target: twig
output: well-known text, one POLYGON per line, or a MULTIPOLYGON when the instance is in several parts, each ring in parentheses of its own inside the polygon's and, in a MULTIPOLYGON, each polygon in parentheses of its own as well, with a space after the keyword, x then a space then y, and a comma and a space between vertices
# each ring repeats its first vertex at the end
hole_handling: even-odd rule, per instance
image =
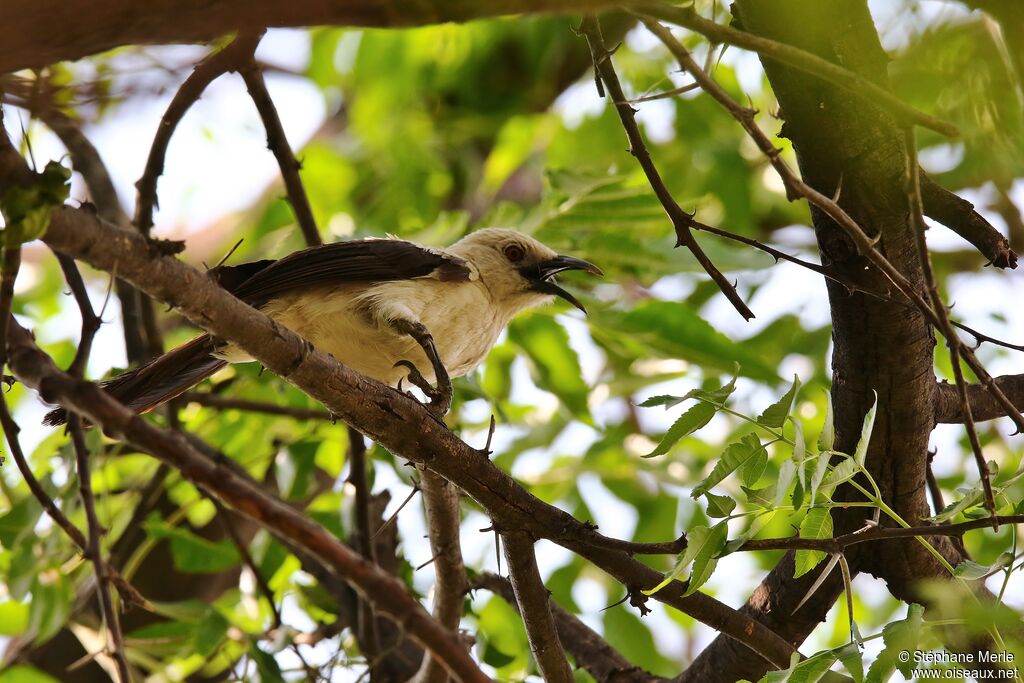
POLYGON ((59 253, 55 253, 68 285, 79 308, 82 321, 81 328, 80 341, 73 360, 68 369, 69 374, 78 377, 83 377, 90 353, 95 335, 102 323, 100 317, 96 315, 90 301, 81 275, 74 260, 67 256, 59 253))
POLYGON ((537 566, 534 548, 534 540, 525 531, 503 531, 502 535, 513 589, 519 612, 524 624, 530 645, 544 681, 559 683, 571 683, 574 679, 563 650, 554 621, 548 592, 543 583, 537 566))
POLYGON ((253 53, 263 34, 240 33, 226 48, 209 55, 198 64, 178 89, 163 116, 153 139, 143 174, 137 182, 136 210, 133 222, 139 231, 148 236, 153 226, 153 210, 158 205, 157 192, 157 182, 164 170, 165 157, 171 139, 179 122, 212 82, 225 73, 237 70, 253 53))
POLYGON ((1024 345, 1017 345, 989 336, 963 324, 954 320, 950 320, 951 324, 956 327, 963 330, 973 336, 978 346, 982 343, 986 342, 1012 350, 1024 352, 1024 345))
MULTIPOLYGON (((869 260, 915 307, 921 311, 932 325, 941 332, 944 328, 937 314, 905 276, 896 269, 876 247, 877 239, 868 236, 855 220, 832 199, 822 194, 802 181, 781 158, 780 154, 754 120, 754 111, 738 104, 712 79, 703 72, 687 51, 672 35, 670 31, 651 19, 642 18, 644 25, 664 43, 677 59, 682 67, 690 73, 706 92, 730 113, 747 132, 781 177, 790 199, 802 197, 829 217, 852 239, 860 254, 869 260)), ((1014 422, 1019 432, 1024 432, 1024 417, 996 384, 971 350, 964 347, 955 336, 949 343, 958 344, 961 356, 986 388, 1014 422)))
POLYGON ((945 507, 944 497, 940 486, 934 473, 933 464, 934 457, 936 454, 936 450, 930 450, 928 454, 926 473, 926 482, 932 502, 932 507, 935 515, 938 515, 945 507))
POLYGON ((755 317, 732 285, 704 253, 691 232, 692 216, 684 211, 675 200, 665 184, 651 157, 635 119, 635 111, 626 98, 611 60, 611 54, 605 46, 598 20, 588 15, 580 25, 580 31, 585 37, 590 48, 597 77, 607 90, 618 114, 630 144, 630 153, 636 158, 673 225, 677 239, 676 246, 686 246, 726 297, 746 320, 755 317))
POLYGON ((398 507, 392 514, 377 530, 374 534, 374 539, 392 524, 396 520, 398 515, 408 504, 416 494, 422 490, 419 482, 414 481, 412 490, 398 507))
POLYGON ((834 538, 818 539, 794 537, 767 539, 756 539, 745 542, 736 551, 793 550, 817 550, 832 553, 840 553, 850 546, 862 543, 911 537, 933 536, 959 537, 968 531, 984 528, 991 528, 994 522, 998 524, 1024 524, 1024 514, 980 518, 955 524, 943 525, 928 525, 909 527, 879 527, 864 531, 848 533, 834 538))
POLYGON ((650 95, 641 96, 627 101, 630 104, 636 104, 672 98, 699 88, 699 84, 695 83, 691 83, 668 90, 650 95))
POLYGON ((802 49, 753 34, 718 24, 702 17, 691 7, 675 7, 668 5, 651 5, 638 9, 642 14, 685 27, 717 43, 723 43, 750 50, 826 80, 858 96, 866 99, 889 112, 902 122, 923 126, 948 137, 959 137, 959 131, 952 124, 914 109, 884 89, 854 73, 802 49))
POLYGON ((279 405, 278 404, 225 397, 211 392, 187 392, 181 396, 185 401, 212 408, 223 410, 235 409, 243 411, 285 416, 303 420, 310 420, 333 421, 332 415, 327 411, 279 405))
POLYGON ((984 490, 985 507, 994 518, 996 510, 991 483, 991 474, 983 454, 973 417, 967 393, 967 385, 960 362, 961 341, 950 323, 945 305, 939 293, 925 237, 926 225, 924 219, 918 163, 913 129, 908 128, 905 133, 905 142, 907 161, 907 194, 910 207, 911 227, 914 233, 918 255, 930 299, 938 320, 941 332, 946 339, 955 380, 960 398, 963 420, 984 490))
POLYGON ((72 411, 68 413, 68 426, 75 454, 80 493, 87 521, 88 531, 88 543, 86 547, 86 555, 94 565, 97 582, 97 592, 101 615, 112 641, 113 647, 113 657, 117 664, 120 683, 131 683, 131 673, 124 650, 124 642, 119 616, 114 607, 110 592, 111 578, 102 555, 100 539, 104 532, 99 522, 95 509, 95 501, 91 483, 90 455, 86 445, 80 416, 72 411))
MULTIPOLYGON (((433 595, 434 605, 432 611, 435 618, 446 627, 457 633, 461 621, 463 602, 468 589, 468 583, 461 550, 460 535, 461 518, 458 490, 441 475, 425 467, 421 472, 420 487, 422 491, 430 545, 434 558, 435 580, 433 595)), ((429 653, 425 653, 421 668, 414 679, 415 683, 444 683, 448 678, 447 672, 429 653)))
POLYGON ((301 230, 308 246, 322 243, 299 172, 301 165, 290 148, 279 116, 268 91, 261 70, 253 58, 240 71, 252 99, 263 122, 267 135, 267 144, 277 160, 290 202, 301 230))

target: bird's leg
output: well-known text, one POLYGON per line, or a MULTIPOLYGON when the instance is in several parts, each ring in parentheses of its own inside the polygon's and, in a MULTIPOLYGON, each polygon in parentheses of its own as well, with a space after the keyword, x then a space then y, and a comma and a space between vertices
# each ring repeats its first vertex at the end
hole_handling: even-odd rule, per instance
POLYGON ((410 383, 420 388, 430 400, 428 407, 434 413, 441 416, 446 415, 451 405, 453 391, 449 375, 441 360, 433 339, 426 327, 420 323, 402 319, 394 320, 391 324, 398 332, 409 335, 420 345, 432 366, 436 380, 436 386, 431 386, 411 361, 405 360, 398 361, 395 365, 404 367, 409 370, 408 379, 410 383))

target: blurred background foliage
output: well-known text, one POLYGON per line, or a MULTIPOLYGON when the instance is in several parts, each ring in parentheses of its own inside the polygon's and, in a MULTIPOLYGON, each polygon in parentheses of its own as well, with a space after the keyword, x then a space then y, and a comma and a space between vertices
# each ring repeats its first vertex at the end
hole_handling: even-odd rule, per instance
MULTIPOLYGON (((784 393, 794 373, 803 381, 794 409, 814 436, 824 422, 830 337, 824 288, 818 278, 743 246, 697 234, 712 260, 734 280, 759 317, 744 326, 685 251, 675 249, 670 225, 631 156, 615 112, 594 95, 589 52, 568 18, 525 18, 397 31, 322 29, 308 31, 308 66, 285 77, 307 79, 321 91, 326 115, 318 131, 301 146, 302 176, 325 241, 392 234, 434 245, 447 245, 475 227, 499 225, 530 232, 556 249, 591 259, 607 272, 600 284, 570 282, 589 307, 588 318, 560 304, 517 318, 480 370, 456 383, 458 398, 449 423, 471 443, 482 442, 490 414, 498 416, 494 459, 537 495, 614 534, 641 541, 668 540, 709 518, 689 494, 727 445, 751 427, 726 413, 658 458, 644 459, 682 409, 637 408, 646 397, 723 384, 738 371, 734 408, 753 416, 784 393)), ((208 677, 229 669, 249 680, 305 680, 294 653, 268 633, 274 615, 229 538, 210 539, 218 509, 173 472, 164 481, 168 502, 142 520, 143 540, 127 549, 116 546, 158 464, 90 432, 99 515, 126 577, 145 565, 146 554, 161 546, 177 571, 201 580, 234 567, 241 575, 218 590, 154 599, 152 614, 127 633, 131 656, 171 681, 200 670, 208 677)), ((1014 203, 1024 171, 1020 76, 991 21, 952 2, 937 12, 909 0, 878 9, 882 37, 892 56, 893 90, 910 103, 956 122, 964 136, 954 143, 921 132, 922 160, 939 182, 970 195, 1024 249, 1024 229, 1014 203)), ((654 157, 676 198, 700 220, 817 260, 805 205, 790 204, 762 158, 730 117, 699 91, 638 106, 654 157)), ((343 425, 181 403, 180 422, 345 539, 352 535, 343 425)), ((67 628, 85 644, 97 626, 77 617, 75 601, 93 574, 48 521, 11 464, 0 470, 0 632, 12 648, 45 642, 67 628)), ((690 618, 657 605, 643 620, 621 600, 625 589, 575 556, 542 543, 541 566, 556 602, 584 617, 635 663, 661 676, 677 674, 713 635, 690 618)), ((134 116, 134 102, 174 88, 186 72, 161 66, 161 50, 130 48, 45 72, 53 100, 89 127, 134 116)), ((304 246, 280 185, 274 182, 244 214, 216 224, 203 257, 215 261, 243 236, 232 262, 279 256, 304 246)), ((30 276, 21 279, 14 312, 41 330, 40 339, 60 364, 70 362, 77 337, 77 320, 55 261, 41 249, 29 250, 30 276)), ((259 531, 248 547, 291 629, 309 630, 339 618, 334 604, 281 545, 259 531)), ((504 601, 479 590, 467 603, 464 625, 477 635, 476 653, 505 681, 535 674, 520 621, 504 601)), ((67 436, 36 429, 37 399, 17 385, 7 394, 23 424, 36 474, 77 525, 84 526, 67 436)), ((625 16, 609 15, 604 28, 631 98, 668 90, 683 82, 669 56, 625 16)), ((738 100, 750 99, 764 128, 777 133, 776 104, 755 58, 681 31, 685 44, 713 65, 715 78, 738 100)), ((312 400, 257 367, 233 366, 201 390, 299 408, 318 408, 312 400)), ((704 590, 739 606, 780 553, 725 557, 704 590)), ((417 500, 399 515, 401 575, 422 595, 429 594, 432 568, 412 569, 429 558, 417 500)), ((354 640, 347 631, 301 650, 311 663, 335 662, 335 680, 356 680, 363 669, 354 640)), ((940 483, 949 496, 976 477, 961 432, 936 434, 941 453, 940 483)), ((864 576, 856 582, 855 613, 862 632, 873 633, 904 609, 864 576)), ((375 491, 390 491, 389 515, 411 488, 413 471, 378 447, 371 452, 375 491)), ((476 531, 488 524, 471 501, 464 502, 466 558, 472 570, 495 569, 493 537, 476 531)), ((983 260, 954 239, 945 239, 936 267, 950 291, 983 260)), ((1005 473, 1018 470, 1021 452, 995 422, 981 428, 987 451, 1005 473)), ((992 334, 1014 329, 1009 305, 988 299, 985 306, 955 308, 992 334)), ((1011 531, 969 534, 968 549, 985 565, 1011 547, 1011 531)), ((848 637, 843 608, 836 607, 806 651, 842 645, 848 637)), ((53 680, 25 664, 0 672, 1 683, 53 680)), ((171 314, 160 316, 169 347, 194 333, 171 314)), ((787 452, 771 447, 761 486, 776 479, 787 452)), ((799 520, 780 514, 760 535, 788 535, 799 520)), ((1011 360, 988 345, 982 357, 996 366, 1011 360)), ((124 362, 111 350, 93 378, 124 362)), ((107 282, 93 274, 89 284, 98 304, 107 282)), ((737 495, 740 483, 726 479, 716 490, 737 495)), ((99 150, 110 161, 118 155, 117 145, 99 150)), ((939 373, 949 372, 940 348, 939 373)), ((106 318, 119 325, 113 303, 106 318)), ((713 3, 696 3, 708 17, 713 3)), ((670 559, 652 558, 665 571, 670 559)))

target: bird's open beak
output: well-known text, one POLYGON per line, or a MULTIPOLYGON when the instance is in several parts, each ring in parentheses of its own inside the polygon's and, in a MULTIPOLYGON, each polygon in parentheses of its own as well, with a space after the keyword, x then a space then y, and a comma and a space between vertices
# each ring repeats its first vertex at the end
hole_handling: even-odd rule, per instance
POLYGON ((581 270, 594 275, 603 276, 603 271, 595 265, 587 261, 569 256, 560 255, 548 260, 519 269, 524 277, 531 281, 531 287, 534 291, 557 296, 562 298, 586 314, 586 309, 576 298, 553 281, 554 275, 567 270, 581 270))

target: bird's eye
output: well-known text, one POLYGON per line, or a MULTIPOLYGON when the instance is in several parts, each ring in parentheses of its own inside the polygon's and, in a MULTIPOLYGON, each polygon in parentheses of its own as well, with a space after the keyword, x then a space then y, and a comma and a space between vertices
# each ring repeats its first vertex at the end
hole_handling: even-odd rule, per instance
POLYGON ((503 250, 504 254, 508 260, 514 263, 520 261, 524 258, 525 254, 524 248, 517 244, 509 244, 503 250))

